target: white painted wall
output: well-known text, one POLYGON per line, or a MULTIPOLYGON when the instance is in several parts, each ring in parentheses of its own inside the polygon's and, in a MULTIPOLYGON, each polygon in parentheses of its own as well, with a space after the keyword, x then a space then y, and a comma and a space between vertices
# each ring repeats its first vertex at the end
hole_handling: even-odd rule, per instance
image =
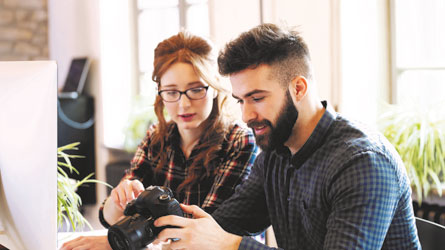
MULTIPOLYGON (((50 58, 57 61, 58 67, 58 78, 59 88, 62 87, 68 72, 71 60, 74 57, 88 56, 93 60, 93 64, 97 62, 100 53, 99 46, 99 17, 98 13, 99 9, 99 0, 66 0, 62 1, 54 0, 48 0, 49 42, 49 52, 50 58)), ((98 74, 93 71, 90 75, 98 74)))
POLYGON ((388 1, 384 0, 370 1, 343 0, 341 4, 341 31, 342 51, 341 55, 342 81, 341 101, 340 110, 343 114, 366 123, 374 128, 378 117, 380 101, 389 101, 389 57, 388 28, 389 24, 387 15, 388 1))
POLYGON ((218 0, 209 0, 210 35, 212 40, 218 48, 223 48, 226 43, 235 38, 241 33, 250 29, 259 24, 260 24, 260 14, 259 10, 260 6, 258 0, 245 0, 241 1, 237 0, 226 0, 222 1, 218 0))
POLYGON ((319 93, 321 98, 331 101, 331 86, 332 82, 331 77, 332 73, 331 58, 331 1, 329 0, 313 0, 309 1, 301 0, 294 0, 276 1, 270 0, 276 5, 271 17, 272 21, 279 23, 282 22, 290 26, 296 26, 309 48, 314 68, 314 73, 318 88, 319 93))
MULTIPOLYGON (((108 160, 107 151, 103 148, 104 136, 104 121, 102 73, 101 43, 102 39, 100 35, 101 30, 100 9, 100 0, 48 0, 49 44, 49 54, 51 59, 56 61, 58 65, 58 81, 59 89, 62 87, 68 72, 71 60, 73 57, 87 56, 92 60, 89 73, 87 80, 85 92, 95 98, 95 123, 96 173, 95 177, 99 179, 105 179, 104 167, 108 160)), ((96 185, 100 193, 104 193, 102 185, 96 185)))

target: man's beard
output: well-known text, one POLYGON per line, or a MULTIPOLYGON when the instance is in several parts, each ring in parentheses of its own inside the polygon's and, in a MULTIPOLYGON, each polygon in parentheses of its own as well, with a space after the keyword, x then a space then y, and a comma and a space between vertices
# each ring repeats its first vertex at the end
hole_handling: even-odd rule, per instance
POLYGON ((298 117, 298 112, 293 103, 292 99, 288 90, 286 92, 286 99, 284 104, 280 111, 276 120, 276 124, 274 127, 270 121, 266 119, 262 121, 253 121, 248 123, 248 126, 252 128, 256 127, 267 126, 270 128, 270 132, 260 135, 255 135, 257 145, 264 151, 268 151, 272 150, 285 143, 288 139, 292 133, 293 127, 298 117))

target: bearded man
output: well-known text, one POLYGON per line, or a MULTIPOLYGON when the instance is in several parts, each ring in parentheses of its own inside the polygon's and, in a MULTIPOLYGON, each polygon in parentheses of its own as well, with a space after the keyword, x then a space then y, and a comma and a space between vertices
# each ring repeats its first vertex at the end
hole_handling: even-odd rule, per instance
POLYGON ((269 249, 248 236, 261 232, 269 226, 273 226, 278 246, 284 249, 416 249, 420 248, 413 212, 410 185, 402 162, 396 151, 382 135, 333 111, 326 101, 321 101, 318 96, 308 49, 302 38, 296 31, 271 24, 263 24, 252 29, 226 45, 225 49, 219 54, 218 63, 220 72, 230 77, 234 97, 240 104, 244 121, 254 130, 257 143, 262 149, 262 153, 258 156, 249 178, 237 188, 234 195, 210 215, 195 206, 181 206, 186 213, 193 214, 193 219, 174 216, 161 217, 155 222, 156 226, 174 225, 180 228, 166 228, 158 235, 158 242, 176 238, 170 246, 175 249, 269 249))

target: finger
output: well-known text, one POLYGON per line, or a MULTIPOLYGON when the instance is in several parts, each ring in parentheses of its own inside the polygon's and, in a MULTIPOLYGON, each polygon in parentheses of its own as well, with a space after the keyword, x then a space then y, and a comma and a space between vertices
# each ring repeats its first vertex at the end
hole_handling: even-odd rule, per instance
POLYGON ((118 201, 119 201, 118 205, 123 209, 125 209, 126 204, 126 200, 125 189, 122 187, 118 187, 116 191, 117 191, 118 197, 118 201))
POLYGON ((194 219, 207 217, 209 216, 211 216, 199 207, 195 205, 190 205, 192 206, 181 204, 180 205, 184 213, 190 214, 192 215, 194 219))
POLYGON ((157 238, 151 243, 154 245, 167 244, 171 243, 168 241, 170 241, 169 239, 166 241, 161 241, 161 240, 157 238))
POLYGON ((156 240, 159 242, 164 242, 164 243, 169 241, 172 239, 181 239, 183 238, 183 234, 182 233, 183 229, 177 228, 165 228, 167 229, 163 229, 158 235, 156 240))
POLYGON ((143 185, 139 180, 135 180, 130 184, 132 184, 134 195, 135 193, 135 197, 139 196, 139 194, 143 192, 145 190, 143 185))
POLYGON ((87 250, 91 248, 89 245, 81 245, 83 246, 79 246, 72 249, 73 250, 87 250))
POLYGON ((178 241, 172 242, 169 247, 170 247, 171 250, 180 250, 187 249, 186 246, 185 242, 180 240, 178 241))
POLYGON ((162 241, 157 238, 150 244, 155 245, 159 245, 162 241))
POLYGON ((117 188, 116 188, 111 191, 110 197, 113 203, 117 208, 121 209, 117 188))
POLYGON ((126 199, 125 200, 125 205, 133 200, 134 200, 135 197, 133 191, 133 187, 130 181, 130 185, 127 185, 124 190, 125 192, 126 199))
POLYGON ((70 250, 82 244, 81 240, 84 238, 81 237, 79 237, 77 238, 64 243, 61 248, 61 250, 70 250))
POLYGON ((168 225, 180 227, 184 227, 187 225, 188 225, 190 219, 174 215, 167 215, 169 216, 164 216, 157 219, 154 223, 155 226, 158 227, 166 226, 168 225))

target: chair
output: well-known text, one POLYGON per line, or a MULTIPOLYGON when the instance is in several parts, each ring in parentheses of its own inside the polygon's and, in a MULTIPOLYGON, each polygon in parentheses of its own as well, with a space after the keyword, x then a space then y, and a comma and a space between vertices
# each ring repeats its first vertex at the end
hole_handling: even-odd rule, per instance
POLYGON ((416 217, 416 223, 418 234, 422 249, 427 250, 445 249, 445 227, 439 224, 423 219, 416 217))

